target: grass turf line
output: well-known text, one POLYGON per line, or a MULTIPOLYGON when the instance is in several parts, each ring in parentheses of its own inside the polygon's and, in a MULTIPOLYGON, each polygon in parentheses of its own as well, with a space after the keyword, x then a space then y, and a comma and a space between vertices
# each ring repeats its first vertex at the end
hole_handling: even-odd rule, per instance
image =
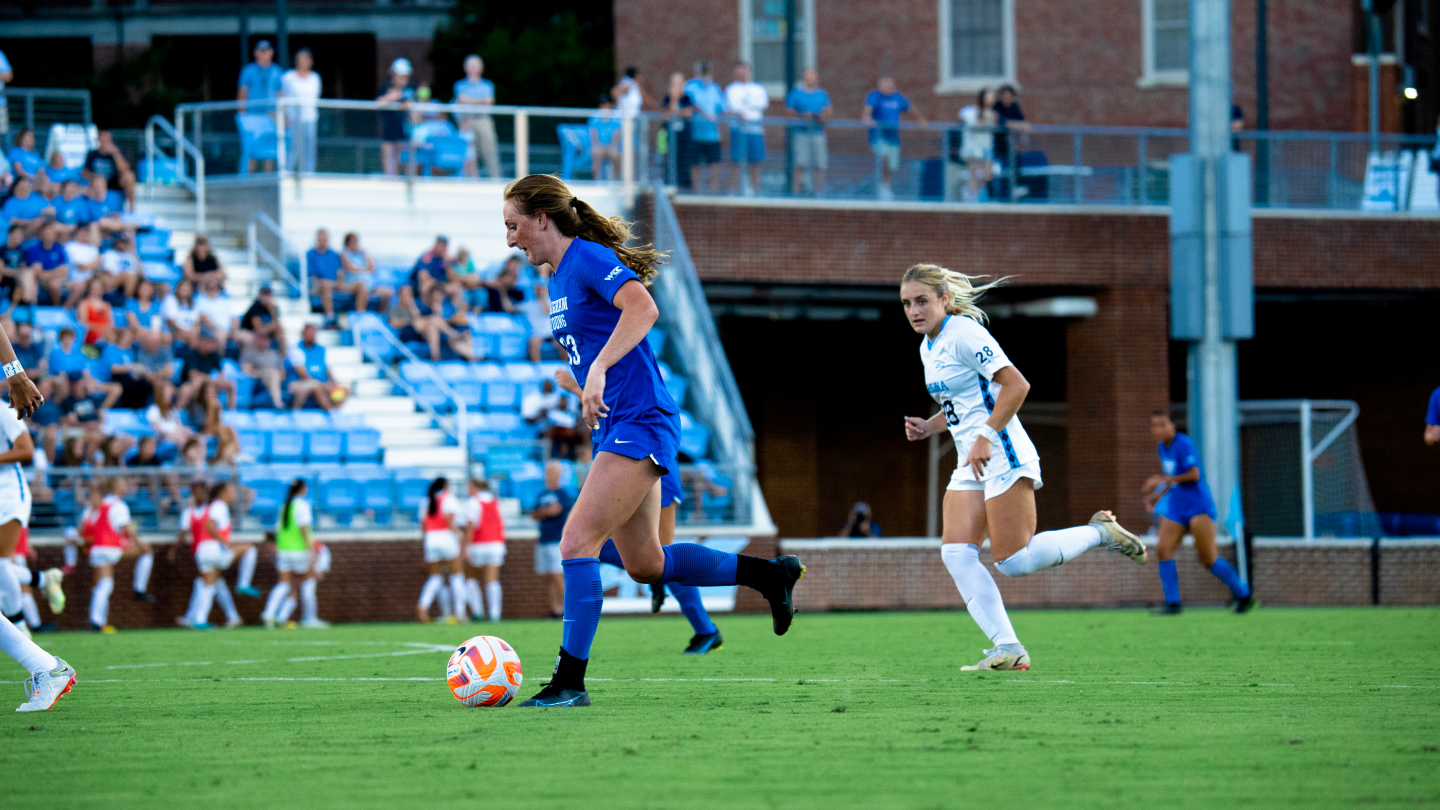
MULTIPOLYGON (((1414 806, 1440 802, 1440 611, 1429 609, 1264 609, 1245 617, 1201 609, 1170 618, 1135 611, 1017 612, 1013 619, 1037 667, 1028 673, 959 673, 958 666, 978 660, 984 640, 965 613, 805 614, 784 639, 771 636, 768 616, 718 617, 726 647, 703 658, 679 655, 691 632, 680 617, 605 619, 591 661, 593 708, 577 710, 468 709, 452 699, 440 680, 443 676, 446 654, 419 645, 456 645, 470 635, 500 634, 519 650, 528 675, 521 697, 533 695, 547 676, 559 638, 558 623, 526 621, 463 626, 355 625, 310 632, 123 631, 115 637, 70 633, 40 637, 41 643, 77 666, 82 682, 49 714, 10 714, 0 725, 7 797, 19 807, 470 807, 495 801, 511 807, 650 807, 919 808, 1001 804, 1028 807, 1263 807, 1414 806), (342 678, 347 680, 237 680, 248 678, 342 678)), ((0 678, 19 682, 25 673, 7 662, 0 678)), ((16 706, 24 696, 16 683, 6 685, 16 706)))

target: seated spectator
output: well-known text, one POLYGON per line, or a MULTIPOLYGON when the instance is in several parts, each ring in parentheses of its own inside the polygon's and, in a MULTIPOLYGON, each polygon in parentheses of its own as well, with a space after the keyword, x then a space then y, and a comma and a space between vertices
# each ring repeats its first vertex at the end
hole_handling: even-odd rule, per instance
POLYGON ((517 287, 519 266, 520 262, 512 256, 506 263, 498 275, 487 285, 486 298, 483 311, 489 313, 498 313, 515 314, 519 312, 517 305, 526 299, 524 292, 517 287))
POLYGON ((89 221, 99 226, 103 235, 109 235, 123 232, 133 240, 134 226, 126 224, 122 216, 123 198, 119 202, 112 200, 105 179, 97 175, 93 177, 82 191, 88 208, 89 221))
POLYGON ((80 186, 71 178, 57 186, 58 192, 51 200, 51 206, 55 211, 55 221, 61 227, 60 236, 61 240, 67 240, 77 227, 87 224, 90 220, 91 207, 89 200, 81 194, 80 186))
POLYGON ((610 179, 616 179, 618 175, 617 167, 621 158, 621 146, 620 141, 621 121, 614 113, 614 102, 610 94, 606 93, 599 96, 597 101, 598 113, 587 121, 587 126, 590 143, 593 179, 598 180, 604 179, 603 170, 608 162, 610 170, 610 179))
MULTIPOLYGON (((167 514, 172 504, 182 503, 179 488, 179 477, 173 474, 163 475, 136 476, 135 489, 147 489, 150 497, 156 504, 158 514, 167 514)), ((128 467, 157 469, 165 465, 158 454, 159 442, 156 436, 145 436, 139 439, 135 455, 128 460, 128 467)))
POLYGON ((181 446, 194 434, 181 420, 181 410, 175 406, 176 388, 167 381, 156 385, 153 403, 146 409, 146 421, 159 439, 181 446))
MULTIPOLYGON (((423 318, 415 301, 413 286, 400 286, 397 301, 386 314, 388 324, 401 342, 427 342, 428 338, 422 327, 423 318)), ((435 360, 439 359, 438 347, 432 353, 435 360)))
POLYGON ((175 338, 189 345, 193 345, 198 338, 198 329, 199 312, 195 309, 194 294, 194 283, 188 280, 181 280, 176 286, 174 292, 164 298, 161 308, 162 321, 175 338))
POLYGON ((38 382, 47 375, 47 364, 42 345, 34 341, 34 330, 31 324, 26 322, 20 322, 15 324, 12 344, 17 358, 31 379, 38 382))
POLYGON ((27 280, 33 288, 33 278, 29 276, 27 264, 25 258, 26 249, 24 243, 25 237, 24 226, 16 224, 9 226, 6 241, 0 249, 0 298, 7 302, 17 302, 24 300, 23 291, 27 280))
POLYGON ((320 297, 325 329, 340 329, 333 301, 335 291, 351 293, 354 311, 361 312, 368 306, 369 288, 363 280, 347 278, 341 254, 330 248, 327 229, 317 230, 315 246, 306 253, 307 274, 313 287, 320 297))
POLYGON ((346 279, 363 283, 368 293, 362 296, 357 296, 356 311, 363 312, 369 309, 369 297, 373 294, 378 300, 379 312, 384 313, 389 310, 394 291, 391 287, 379 284, 374 259, 361 248, 358 234, 352 232, 345 235, 341 252, 342 266, 346 279))
POLYGON ((328 411, 337 406, 331 396, 334 389, 341 387, 332 382, 326 359, 325 347, 316 343, 318 331, 314 324, 307 324, 303 327, 300 343, 289 349, 285 360, 294 376, 288 387, 293 397, 292 408, 301 409, 307 399, 312 399, 320 409, 328 411))
POLYGON ((283 337, 283 331, 280 327, 280 317, 271 286, 267 283, 260 286, 255 300, 241 316, 236 334, 237 341, 244 345, 254 342, 267 340, 278 335, 283 337))
MULTIPOLYGON (((69 457, 67 462, 90 463, 99 451, 106 437, 103 429, 102 414, 96 396, 104 396, 98 390, 98 384, 87 375, 71 379, 68 395, 59 404, 61 433, 69 457)), ((65 466, 76 466, 69 463, 65 466)))
POLYGON ((476 290, 483 286, 484 280, 478 271, 466 247, 460 245, 451 263, 449 277, 451 284, 466 290, 476 290))
POLYGON ((522 398, 520 412, 522 417, 526 423, 540 427, 547 418, 550 410, 559 406, 561 400, 564 395, 558 391, 553 380, 547 379, 541 383, 540 389, 533 390, 522 398))
POLYGON ((283 408, 283 384, 286 377, 285 362, 286 349, 284 332, 278 319, 266 321, 257 317, 251 320, 250 339, 243 341, 238 361, 245 375, 258 379, 267 391, 275 408, 283 408))
POLYGON ((211 277, 217 277, 222 284, 225 279, 225 274, 222 266, 217 256, 213 253, 207 236, 197 234, 192 248, 183 261, 183 278, 199 285, 204 280, 211 277))
POLYGON ((547 379, 541 383, 541 387, 523 396, 521 406, 521 415, 525 422, 536 427, 540 435, 551 442, 550 456, 556 458, 570 458, 573 454, 574 446, 579 438, 575 428, 578 417, 577 402, 571 394, 559 391, 554 380, 547 379))
POLYGON ((118 395, 112 399, 107 397, 104 408, 119 407, 134 410, 142 409, 153 399, 155 387, 145 366, 135 359, 135 339, 127 328, 116 329, 114 341, 103 344, 100 348, 99 366, 109 374, 109 383, 119 386, 118 395))
MULTIPOLYGON (((202 384, 199 400, 203 407, 204 415, 200 434, 216 437, 216 449, 210 460, 211 464, 218 466, 233 466, 241 450, 237 432, 222 421, 219 393, 221 387, 215 379, 202 384)), ((231 402, 234 398, 233 383, 231 383, 231 402)))
POLYGON ((186 355, 182 364, 180 389, 177 393, 177 407, 187 408, 200 396, 207 385, 218 392, 228 393, 230 408, 234 409, 237 388, 235 382, 225 377, 222 368, 222 345, 215 334, 207 329, 200 329, 198 338, 186 355))
POLYGON ((55 459, 55 450, 61 415, 59 404, 68 394, 68 383, 64 377, 52 377, 39 380, 36 386, 44 400, 28 420, 31 426, 32 432, 39 432, 40 442, 47 458, 55 459))
MULTIPOLYGON (((70 240, 63 245, 69 269, 67 277, 67 292, 65 303, 66 308, 73 308, 87 293, 88 286, 92 280, 101 280, 96 278, 96 271, 100 268, 101 258, 98 246, 98 230, 89 225, 73 229, 70 240)), ((108 290, 108 285, 102 281, 101 296, 108 290)))
POLYGON ((845 524, 838 536, 846 538, 878 538, 883 536, 880 525, 872 520, 872 513, 868 504, 862 501, 855 504, 850 511, 845 524))
POLYGON ((433 330, 421 329, 434 338, 430 340, 432 359, 439 359, 441 340, 456 354, 468 361, 475 360, 471 342, 468 318, 462 297, 458 306, 453 298, 447 298, 443 287, 436 285, 431 287, 428 300, 418 309, 427 326, 433 325, 433 330))
POLYGON ((198 316, 197 323, 201 329, 209 328, 214 331, 217 340, 224 344, 233 328, 233 317, 230 305, 230 299, 222 295, 222 277, 215 273, 210 273, 198 285, 199 291, 194 298, 194 308, 198 316))
MULTIPOLYGON (((531 333, 529 338, 528 355, 531 362, 540 362, 542 358, 541 353, 545 340, 554 341, 549 312, 550 301, 548 296, 549 274, 548 265, 536 269, 530 295, 517 307, 529 322, 531 333)), ((556 343, 557 352, 560 346, 556 343)))
POLYGON ((192 437, 183 444, 179 457, 179 464, 197 471, 204 471, 208 465, 205 453, 206 447, 204 441, 198 437, 192 437))
POLYGON ((112 339, 115 326, 114 312, 111 304, 104 299, 106 284, 102 279, 96 278, 90 280, 84 287, 83 298, 76 307, 76 318, 86 331, 84 341, 85 345, 95 345, 112 339))
POLYGON ((44 162, 36 150, 35 146, 36 140, 34 130, 26 128, 20 131, 15 140, 15 144, 8 152, 7 159, 18 182, 20 178, 30 179, 38 188, 43 181, 42 175, 44 162))
POLYGON ((50 154, 49 160, 42 169, 43 174, 49 186, 50 196, 54 196, 62 192, 63 184, 69 181, 74 181, 79 189, 81 179, 79 170, 67 168, 65 164, 65 157, 63 152, 56 150, 50 154))
MULTIPOLYGON (((120 290, 127 309, 129 301, 137 296, 139 284, 145 280, 143 272, 143 262, 135 251, 133 238, 124 232, 115 235, 111 243, 111 247, 102 253, 100 267, 110 278, 111 283, 120 290)), ((150 291, 151 300, 153 299, 154 291, 153 284, 150 291)), ((99 228, 93 222, 91 228, 99 228)), ((154 303, 158 313, 158 302, 154 303)))
POLYGON ((21 225, 27 234, 35 234, 55 213, 50 201, 34 189, 34 181, 29 178, 18 178, 11 188, 11 193, 0 206, 0 215, 10 225, 21 225))
POLYGON ((65 290, 69 277, 69 269, 65 249, 57 240, 57 226, 52 222, 48 222, 40 227, 38 241, 32 243, 26 253, 25 260, 37 283, 48 295, 48 303, 58 306, 66 302, 65 290))
POLYGON ((418 301, 427 301, 430 287, 438 283, 443 284, 448 281, 449 263, 447 258, 448 246, 448 238, 442 235, 436 237, 435 244, 418 259, 410 274, 409 284, 413 289, 418 301))
POLYGON ((97 177, 103 180, 108 188, 121 190, 132 207, 134 203, 135 175, 128 162, 114 142, 112 132, 105 130, 98 131, 96 148, 87 153, 81 172, 83 177, 92 184, 97 177))
POLYGON ((82 351, 73 327, 65 326, 59 330, 57 344, 51 350, 47 359, 49 374, 65 375, 72 383, 87 375, 88 359, 82 351))
POLYGON ((134 353, 136 363, 158 392, 161 388, 170 388, 174 370, 174 356, 172 344, 162 333, 151 329, 137 329, 133 332, 137 337, 134 353))

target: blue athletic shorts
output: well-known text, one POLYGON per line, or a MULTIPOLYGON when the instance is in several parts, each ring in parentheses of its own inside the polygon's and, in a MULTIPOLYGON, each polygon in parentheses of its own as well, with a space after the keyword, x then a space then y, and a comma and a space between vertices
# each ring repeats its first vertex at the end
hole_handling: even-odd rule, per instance
POLYGON ((650 458, 667 473, 674 471, 678 474, 677 454, 680 431, 679 415, 666 413, 658 408, 652 408, 638 415, 628 417, 621 421, 612 423, 612 418, 600 419, 600 428, 594 437, 594 454, 604 451, 636 459, 650 458))
POLYGON ((1200 515, 1208 515, 1213 520, 1217 519, 1217 510, 1212 498, 1208 492, 1202 491, 1195 493, 1172 489, 1165 495, 1157 506, 1156 511, 1162 517, 1188 527, 1192 519, 1200 515))
POLYGON ((763 162, 766 156, 765 149, 765 140, 763 134, 755 133, 732 132, 731 143, 731 157, 734 162, 763 162))
POLYGON ((678 468, 670 468, 662 478, 661 485, 661 508, 667 507, 673 503, 679 503, 684 501, 678 468))

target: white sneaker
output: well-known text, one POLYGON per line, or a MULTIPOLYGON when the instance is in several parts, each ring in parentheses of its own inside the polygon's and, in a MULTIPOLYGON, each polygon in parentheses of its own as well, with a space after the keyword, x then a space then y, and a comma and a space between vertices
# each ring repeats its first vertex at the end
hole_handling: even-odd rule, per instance
POLYGON ((56 658, 59 666, 52 671, 35 676, 27 681, 26 688, 28 699, 26 703, 16 709, 17 712, 45 711, 51 709, 61 696, 68 692, 76 682, 76 671, 63 660, 56 658))
POLYGON ((986 658, 974 665, 961 666, 961 671, 1017 670, 1030 670, 1030 658, 1027 652, 1003 652, 998 649, 986 650, 986 658))
POLYGON ((1123 554, 1139 565, 1145 565, 1147 561, 1147 554, 1144 546, 1137 536, 1122 527, 1111 512, 1102 510, 1095 513, 1089 521, 1089 525, 1097 527, 1104 535, 1106 539, 1105 546, 1123 554))
POLYGON ((243 619, 237 616, 235 618, 227 620, 224 626, 227 629, 233 629, 244 625, 243 619))
POLYGON ((326 629, 331 627, 331 623, 317 618, 315 619, 307 619, 302 621, 299 626, 305 629, 326 629))
POLYGON ((47 597, 52 613, 59 614, 64 611, 66 604, 66 597, 62 589, 63 573, 59 568, 51 568, 41 572, 41 588, 47 597))

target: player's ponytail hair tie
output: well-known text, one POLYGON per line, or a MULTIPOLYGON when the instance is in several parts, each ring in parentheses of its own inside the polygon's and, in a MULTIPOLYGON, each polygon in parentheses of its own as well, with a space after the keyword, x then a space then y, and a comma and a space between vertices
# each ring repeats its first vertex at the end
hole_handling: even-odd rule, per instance
POLYGON ((902 277, 901 285, 914 282, 923 284, 932 289, 937 296, 948 296, 946 307, 947 314, 967 316, 981 324, 988 322, 988 316, 978 305, 978 300, 988 291, 1003 284, 1009 277, 1003 277, 986 284, 977 285, 973 282, 987 277, 982 275, 970 276, 938 265, 921 263, 907 269, 902 277))
POLYGON ((636 273, 642 282, 648 286, 657 274, 657 267, 668 254, 653 249, 653 245, 630 246, 626 244, 633 238, 632 224, 619 217, 605 217, 584 201, 573 195, 563 181, 552 175, 532 174, 513 181, 505 189, 502 199, 515 201, 520 213, 530 217, 544 211, 564 236, 582 238, 602 245, 614 251, 623 264, 636 273))

